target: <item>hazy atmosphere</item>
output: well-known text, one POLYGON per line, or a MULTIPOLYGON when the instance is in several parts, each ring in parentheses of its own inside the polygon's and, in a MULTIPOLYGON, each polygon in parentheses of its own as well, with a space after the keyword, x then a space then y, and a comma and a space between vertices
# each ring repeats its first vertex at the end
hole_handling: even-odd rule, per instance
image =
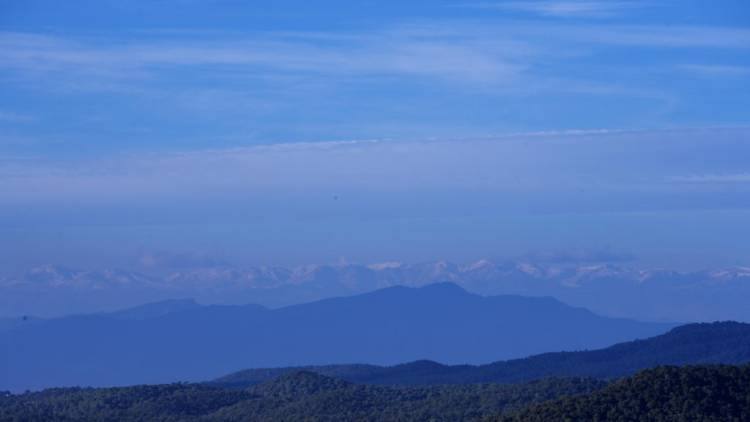
POLYGON ((318 5, 301 1, 251 2, 182 0, 174 2, 80 1, 75 8, 53 1, 2 2, 0 43, 0 256, 6 276, 48 263, 83 268, 137 268, 144 258, 156 254, 194 256, 241 265, 296 265, 340 262, 513 260, 532 255, 627 255, 635 265, 695 270, 719 266, 750 265, 750 164, 749 123, 750 41, 747 6, 742 1, 722 3, 722 8, 701 2, 396 2, 349 1, 318 5))
POLYGON ((750 1, 603 0, 0 0, 0 421, 163 421, 354 422, 750 421, 750 7, 750 1))

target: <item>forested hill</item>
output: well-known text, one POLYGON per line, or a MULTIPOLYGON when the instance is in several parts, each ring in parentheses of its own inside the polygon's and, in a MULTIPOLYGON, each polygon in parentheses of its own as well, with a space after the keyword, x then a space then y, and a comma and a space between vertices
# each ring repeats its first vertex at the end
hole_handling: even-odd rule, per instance
POLYGON ((241 387, 255 384, 286 373, 302 369, 359 383, 390 385, 451 384, 486 382, 516 382, 553 376, 582 376, 608 379, 628 375, 643 369, 661 365, 707 364, 711 363, 738 364, 750 362, 750 324, 731 322, 689 324, 675 328, 665 334, 643 340, 620 343, 604 349, 589 351, 548 353, 527 358, 504 361, 479 366, 465 365, 450 366, 428 361, 419 361, 388 367, 369 365, 336 365, 289 368, 251 369, 231 374, 216 380, 216 384, 229 387, 241 387))
POLYGON ((346 421, 490 421, 495 422, 576 420, 634 421, 639 420, 672 421, 750 421, 750 366, 718 366, 657 367, 611 384, 588 378, 554 378, 518 384, 478 384, 424 387, 390 387, 356 384, 304 371, 294 372, 244 390, 218 388, 201 384, 177 384, 95 389, 67 388, 17 395, 0 394, 0 421, 89 421, 100 420, 137 421, 149 420, 166 421, 346 421))
POLYGON ((750 420, 750 366, 715 366, 661 367, 643 372, 633 377, 622 380, 594 393, 573 397, 567 397, 528 408, 514 414, 487 418, 487 421, 519 422, 574 421, 704 421, 741 422, 750 420))
POLYGON ((472 420, 511 410, 518 410, 527 405, 568 395, 583 394, 603 388, 604 382, 588 379, 553 379, 513 385, 490 384, 412 388, 393 388, 378 386, 359 385, 301 370, 244 390, 223 389, 197 384, 178 384, 96 389, 52 389, 41 392, 16 395, 0 396, 0 420, 33 422, 110 420, 127 421, 157 420, 162 421, 332 421, 449 421, 472 420))

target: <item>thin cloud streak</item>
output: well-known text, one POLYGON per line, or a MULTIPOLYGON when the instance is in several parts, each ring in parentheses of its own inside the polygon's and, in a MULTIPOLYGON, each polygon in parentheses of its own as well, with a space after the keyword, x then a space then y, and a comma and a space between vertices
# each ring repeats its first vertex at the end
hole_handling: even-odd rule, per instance
POLYGON ((643 3, 638 3, 630 1, 589 1, 580 0, 576 1, 515 1, 492 3, 481 3, 467 6, 482 8, 524 12, 531 13, 547 17, 570 18, 601 18, 618 16, 629 10, 646 7, 643 3))
POLYGON ((69 200, 126 200, 145 201, 156 198, 221 198, 246 197, 260 199, 270 196, 321 194, 333 192, 381 193, 476 192, 540 195, 582 190, 608 192, 614 196, 640 191, 677 192, 687 183, 721 183, 746 181, 750 169, 742 158, 750 152, 743 138, 750 128, 659 131, 620 131, 616 130, 554 131, 471 139, 414 141, 362 140, 282 144, 174 153, 141 153, 63 162, 49 160, 0 162, 0 187, 6 194, 2 200, 6 203, 69 200), (675 178, 674 174, 715 174, 719 171, 730 172, 734 176, 710 176, 675 178), (664 153, 680 155, 682 159, 666 165, 659 157, 664 153), (711 165, 722 158, 721 166, 711 165), (735 159, 727 159, 728 150, 735 159))
POLYGON ((698 184, 714 184, 718 183, 721 184, 750 183, 750 172, 746 173, 726 174, 705 174, 685 176, 677 176, 669 178, 669 180, 677 183, 698 184))
MULTIPOLYGON (((320 44, 306 37, 270 36, 263 34, 232 35, 227 39, 213 42, 197 41, 187 38, 103 46, 89 40, 10 32, 0 33, 0 68, 36 74, 64 71, 118 79, 135 79, 152 77, 162 71, 164 66, 236 66, 262 72, 264 68, 295 72, 311 72, 329 74, 393 74, 435 77, 454 81, 487 82, 509 81, 523 72, 528 66, 541 58, 561 53, 552 48, 539 46, 539 24, 509 24, 500 28, 476 24, 434 24, 396 27, 385 31, 352 35, 348 34, 329 35, 336 41, 320 44)), ((600 44, 630 46, 689 48, 750 48, 750 30, 733 28, 624 26, 546 26, 543 38, 557 42, 571 42, 580 46, 600 44)))
POLYGON ((686 64, 679 66, 679 68, 686 71, 706 76, 721 77, 741 77, 750 75, 750 66, 737 66, 727 65, 705 64, 686 64))
POLYGON ((381 39, 370 40, 362 39, 355 44, 324 47, 302 41, 254 39, 225 40, 220 42, 167 41, 111 47, 105 47, 53 37, 6 33, 0 36, 1 57, 0 66, 12 70, 40 73, 58 71, 85 73, 114 78, 142 78, 156 75, 163 66, 231 66, 255 68, 255 72, 263 72, 264 68, 295 72, 310 72, 332 74, 395 74, 425 76, 459 80, 489 81, 511 78, 522 68, 513 62, 513 52, 505 48, 488 51, 484 45, 452 41, 442 42, 401 39, 385 44, 381 39), (380 47, 382 43, 391 47, 380 47))

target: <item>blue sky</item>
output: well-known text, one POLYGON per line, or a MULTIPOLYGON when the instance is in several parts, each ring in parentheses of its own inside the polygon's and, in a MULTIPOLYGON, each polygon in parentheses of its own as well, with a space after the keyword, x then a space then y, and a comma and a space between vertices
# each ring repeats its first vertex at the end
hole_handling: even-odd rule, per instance
POLYGON ((241 263, 285 265, 350 259, 354 261, 501 258, 553 250, 615 250, 634 254, 643 265, 690 266, 750 264, 750 145, 750 6, 744 1, 692 2, 646 1, 340 1, 71 1, 1 0, 0 11, 0 258, 17 268, 49 262, 81 266, 130 265, 140 253, 199 251, 241 263))

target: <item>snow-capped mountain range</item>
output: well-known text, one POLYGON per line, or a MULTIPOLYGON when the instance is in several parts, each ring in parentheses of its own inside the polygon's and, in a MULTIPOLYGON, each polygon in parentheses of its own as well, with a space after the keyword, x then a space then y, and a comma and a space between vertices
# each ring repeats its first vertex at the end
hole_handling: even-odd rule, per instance
POLYGON ((21 276, 0 278, 0 316, 30 314, 43 316, 105 310, 140 304, 153 300, 192 297, 207 303, 257 303, 269 306, 281 306, 329 297, 359 293, 396 285, 419 286, 437 282, 453 282, 470 291, 486 295, 513 294, 536 296, 552 296, 574 305, 586 307, 602 314, 650 319, 686 321, 720 319, 750 319, 750 311, 744 311, 744 304, 750 297, 750 267, 738 267, 689 272, 660 269, 638 269, 608 264, 570 265, 551 265, 528 262, 496 262, 481 260, 461 265, 445 261, 410 264, 391 262, 368 264, 309 265, 294 268, 268 267, 238 268, 224 265, 186 269, 158 275, 122 270, 79 270, 56 266, 45 266, 32 269, 21 276), (61 308, 57 303, 71 296, 71 300, 61 308), (722 310, 716 307, 717 298, 721 298, 722 310), (736 310, 732 304, 740 301, 736 310))
POLYGON ((572 266, 555 266, 521 262, 495 263, 485 259, 463 265, 442 261, 413 264, 390 262, 365 265, 357 264, 311 265, 292 268, 262 266, 245 268, 225 267, 207 267, 172 272, 164 276, 148 275, 140 272, 114 269, 100 270, 83 270, 51 265, 36 267, 19 276, 0 278, 0 287, 43 286, 57 289, 66 287, 100 289, 115 287, 203 288, 230 287, 253 289, 266 289, 307 284, 325 284, 338 285, 355 291, 399 285, 418 286, 436 282, 453 282, 460 285, 484 284, 488 287, 501 287, 505 283, 520 281, 536 281, 574 288, 587 283, 605 280, 627 281, 638 284, 668 281, 674 283, 715 285, 734 282, 750 282, 750 267, 736 267, 690 272, 683 272, 661 269, 636 269, 607 264, 572 266))

